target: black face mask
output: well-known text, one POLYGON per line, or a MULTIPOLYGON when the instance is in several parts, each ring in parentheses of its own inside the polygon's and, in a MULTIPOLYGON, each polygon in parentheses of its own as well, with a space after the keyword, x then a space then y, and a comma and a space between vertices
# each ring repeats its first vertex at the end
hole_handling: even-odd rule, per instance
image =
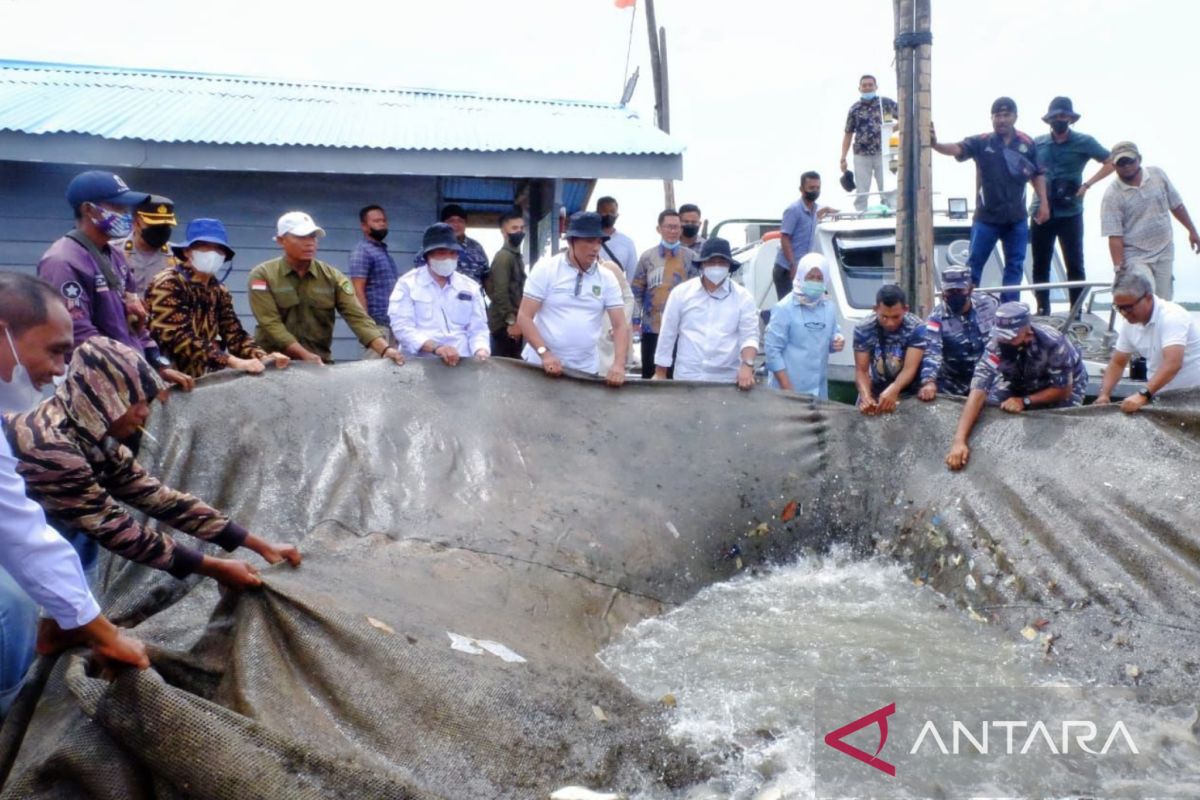
POLYGON ((525 238, 525 231, 509 233, 506 238, 509 245, 510 246, 515 249, 519 249, 525 238))
POLYGON ((811 203, 816 201, 820 195, 820 190, 816 191, 807 191, 803 193, 804 199, 811 203))
POLYGON ((388 235, 388 228, 383 228, 381 229, 371 229, 368 231, 368 235, 377 242, 382 242, 388 235))
POLYGON ((954 315, 961 315, 966 308, 969 301, 969 295, 957 295, 947 294, 944 298, 946 306, 954 315))
POLYGON ((160 248, 166 244, 173 229, 170 225, 156 225, 143 228, 141 232, 141 239, 150 247, 156 249, 160 248))
POLYGON ((616 214, 606 214, 601 216, 601 221, 602 227, 606 229, 614 227, 618 217, 616 214))
POLYGON ((999 343, 998 348, 1000 355, 1008 359, 1016 359, 1024 350, 1024 346, 1019 346, 1006 343, 999 343))
POLYGON ((698 235, 700 228, 699 224, 684 224, 682 227, 682 235, 687 238, 691 239, 698 235))
POLYGON ((1049 124, 1053 132, 1059 134, 1065 133, 1069 128, 1071 122, 1055 120, 1049 124))

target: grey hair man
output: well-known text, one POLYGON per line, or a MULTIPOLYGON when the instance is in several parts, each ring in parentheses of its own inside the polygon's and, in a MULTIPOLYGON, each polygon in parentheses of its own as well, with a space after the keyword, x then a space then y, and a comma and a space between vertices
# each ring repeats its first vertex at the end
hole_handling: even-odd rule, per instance
POLYGON ((1149 361, 1149 378, 1144 388, 1122 401, 1121 410, 1133 414, 1152 400, 1162 390, 1200 387, 1200 325, 1184 307, 1155 295, 1150 279, 1140 271, 1129 270, 1119 275, 1114 288, 1113 304, 1125 321, 1104 376, 1096 404, 1111 403, 1111 394, 1134 353, 1138 353, 1149 361))

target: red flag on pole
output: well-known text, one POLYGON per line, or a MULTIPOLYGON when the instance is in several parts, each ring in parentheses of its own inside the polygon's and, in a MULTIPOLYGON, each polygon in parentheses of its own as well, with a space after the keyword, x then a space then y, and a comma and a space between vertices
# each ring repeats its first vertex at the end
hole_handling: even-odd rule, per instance
POLYGON ((616 8, 621 9, 633 7, 636 5, 636 0, 614 0, 614 4, 616 8))

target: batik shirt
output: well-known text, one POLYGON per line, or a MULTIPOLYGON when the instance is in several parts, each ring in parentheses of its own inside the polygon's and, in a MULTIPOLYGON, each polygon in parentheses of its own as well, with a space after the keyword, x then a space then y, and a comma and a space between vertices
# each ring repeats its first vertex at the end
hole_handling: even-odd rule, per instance
POLYGON ((939 303, 925 323, 926 346, 920 374, 920 383, 936 380, 939 392, 963 396, 969 393, 976 365, 984 352, 992 329, 998 301, 990 295, 979 293, 971 296, 971 307, 965 315, 955 315, 939 303))
POLYGON ((873 394, 877 395, 889 386, 901 373, 908 348, 913 347, 924 350, 926 346, 925 327, 920 318, 908 312, 903 319, 899 328, 891 332, 884 331, 873 314, 855 327, 853 347, 855 353, 866 352, 870 359, 870 374, 873 394))
POLYGON ((247 359, 263 358, 266 354, 244 329, 234 309, 231 295, 227 288, 214 278, 205 283, 194 281, 191 267, 182 266, 156 274, 147 290, 146 301, 150 331, 163 354, 171 360, 175 368, 195 378, 227 367, 229 355, 247 359))
POLYGON ((989 342, 983 357, 977 364, 970 388, 987 391, 989 404, 999 404, 1011 397, 1026 397, 1048 388, 1060 388, 1070 384, 1072 388, 1071 397, 1055 405, 1060 408, 1082 404, 1088 381, 1086 367, 1078 349, 1065 335, 1051 328, 1034 323, 1032 339, 1012 357, 1001 351, 996 341, 989 342))
POLYGON ((640 322, 641 333, 659 334, 668 297, 673 289, 687 280, 700 275, 693 251, 680 244, 674 255, 660 245, 645 251, 639 259, 631 286, 635 301, 634 322, 640 322))
POLYGON ((879 155, 882 151, 881 133, 883 116, 890 115, 894 121, 898 115, 898 105, 894 100, 887 98, 879 98, 868 101, 858 101, 850 107, 845 126, 845 133, 854 133, 853 150, 854 155, 879 155))

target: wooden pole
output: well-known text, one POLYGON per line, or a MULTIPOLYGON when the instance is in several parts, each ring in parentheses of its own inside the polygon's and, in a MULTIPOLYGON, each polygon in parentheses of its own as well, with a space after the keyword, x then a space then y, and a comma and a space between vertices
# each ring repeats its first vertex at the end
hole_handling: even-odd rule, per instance
POLYGON ((933 311, 935 292, 934 271, 937 267, 935 258, 933 216, 931 123, 931 45, 928 38, 931 28, 931 0, 915 0, 915 32, 927 35, 914 53, 914 59, 916 100, 915 105, 916 127, 913 133, 914 149, 918 157, 917 216, 917 296, 922 315, 926 316, 933 311))
POLYGON ((896 279, 908 296, 915 312, 923 317, 932 311, 934 294, 933 270, 935 266, 933 245, 930 126, 931 114, 931 89, 930 0, 894 0, 896 40, 896 57, 901 129, 897 194, 898 198, 896 241, 896 279))
MULTIPOLYGON (((669 114, 665 49, 666 45, 665 30, 657 27, 654 0, 644 0, 650 51, 650 61, 655 97, 655 116, 656 126, 665 132, 669 132, 669 114)), ((664 179, 664 207, 674 208, 673 181, 664 179)))
POLYGON ((898 119, 900 130, 899 168, 897 174, 897 214, 895 244, 895 281, 905 292, 912 304, 916 306, 916 288, 915 275, 912 269, 913 249, 910 233, 915 212, 910 191, 912 177, 909 170, 911 163, 910 148, 906 146, 910 141, 915 120, 912 113, 911 99, 912 89, 912 49, 900 45, 900 41, 912 31, 913 0, 894 0, 896 44, 896 52, 898 119))
MULTIPOLYGON (((669 75, 665 28, 659 28, 660 46, 661 98, 658 127, 669 134, 670 128, 669 75)), ((664 179, 664 198, 665 208, 676 208, 673 181, 669 179, 664 179)))

